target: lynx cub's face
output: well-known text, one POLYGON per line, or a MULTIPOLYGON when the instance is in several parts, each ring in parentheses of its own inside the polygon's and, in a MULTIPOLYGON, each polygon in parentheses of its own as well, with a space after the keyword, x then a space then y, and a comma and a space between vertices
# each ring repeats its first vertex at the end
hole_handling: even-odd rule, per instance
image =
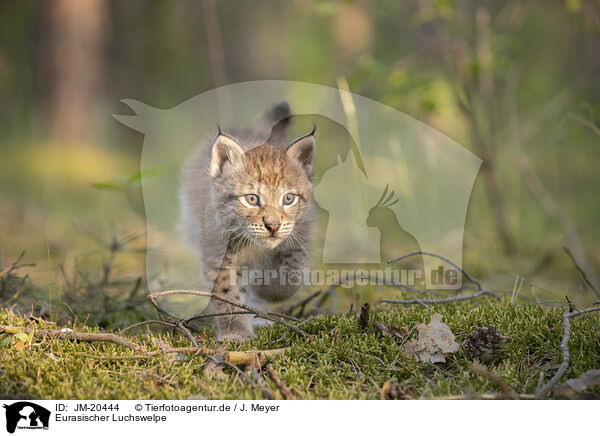
POLYGON ((295 232, 296 225, 305 218, 310 205, 312 190, 311 181, 315 143, 313 133, 299 139, 285 149, 267 143, 246 151, 233 139, 222 135, 218 136, 212 148, 209 175, 214 185, 218 212, 234 247, 241 247, 250 242, 267 249, 273 249, 287 239, 301 244, 301 235, 295 232))

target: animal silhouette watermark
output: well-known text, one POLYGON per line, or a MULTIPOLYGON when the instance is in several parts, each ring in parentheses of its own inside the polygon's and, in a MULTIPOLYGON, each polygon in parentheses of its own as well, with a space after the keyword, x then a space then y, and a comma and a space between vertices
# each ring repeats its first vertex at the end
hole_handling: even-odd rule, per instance
MULTIPOLYGON (((444 258, 461 267, 464 227, 471 192, 482 160, 450 138, 412 117, 373 100, 335 88, 300 82, 270 80, 231 84, 200 94, 170 109, 162 110, 134 100, 122 100, 135 114, 115 115, 116 120, 144 135, 140 174, 155 169, 150 176, 141 178, 146 218, 148 222, 147 239, 146 268, 149 289, 188 288, 211 289, 213 284, 203 279, 196 268, 190 268, 196 261, 185 240, 179 243, 178 191, 181 167, 195 147, 215 131, 215 125, 245 127, 254 125, 265 109, 280 101, 287 101, 292 109, 291 136, 300 134, 317 125, 317 140, 313 197, 319 212, 319 226, 314 243, 314 278, 291 272, 288 278, 318 283, 336 269, 341 281, 344 269, 352 272, 345 275, 364 279, 361 270, 386 270, 387 261, 407 253, 419 251, 438 253, 442 258, 417 256, 389 266, 402 282, 404 270, 407 282, 423 280, 423 289, 459 289, 462 284, 462 276, 449 270, 444 258), (220 107, 222 100, 239 102, 228 111, 220 107), (353 103, 349 112, 347 102, 353 103)), ((256 139, 257 144, 269 140, 271 131, 256 139)))
POLYGON ((51 412, 43 407, 31 402, 22 401, 8 405, 4 404, 6 419, 6 429, 8 433, 14 433, 16 429, 48 429, 51 412))

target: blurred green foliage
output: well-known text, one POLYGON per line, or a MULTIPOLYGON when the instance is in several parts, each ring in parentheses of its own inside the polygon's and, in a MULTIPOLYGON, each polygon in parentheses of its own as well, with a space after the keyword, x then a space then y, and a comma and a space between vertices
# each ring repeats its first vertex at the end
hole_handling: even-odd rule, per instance
MULTIPOLYGON (((54 2, 0 1, 0 244, 12 258, 27 248, 32 260, 46 262, 48 243, 54 264, 73 264, 72 259, 89 249, 90 240, 73 229, 77 227, 92 228, 96 239, 108 240, 115 235, 144 231, 138 178, 127 179, 137 172, 142 138, 114 121, 109 114, 123 111, 120 98, 136 98, 158 108, 170 108, 197 94, 225 83, 267 79, 299 80, 336 86, 340 77, 347 79, 351 91, 380 101, 426 122, 481 156, 481 138, 488 143, 506 211, 507 230, 517 246, 516 255, 505 254, 494 214, 498 199, 491 197, 483 174, 476 183, 466 224, 465 264, 497 288, 511 291, 516 275, 528 277, 524 289, 533 284, 548 291, 555 302, 567 293, 586 301, 586 293, 576 269, 561 249, 565 242, 562 228, 543 209, 527 188, 511 154, 516 136, 541 180, 561 209, 574 220, 590 261, 599 271, 600 241, 597 164, 600 158, 600 137, 588 124, 596 126, 600 105, 600 11, 595 0, 478 2, 473 0, 355 1, 308 0, 235 2, 104 1, 98 9, 98 77, 79 116, 87 134, 66 139, 52 133, 61 76, 52 73, 54 2), (468 106, 470 118, 460 106, 468 106), (114 195, 117 188, 127 195, 114 195)), ((123 267, 140 269, 139 261, 123 267)), ((38 283, 48 273, 40 270, 38 283)))

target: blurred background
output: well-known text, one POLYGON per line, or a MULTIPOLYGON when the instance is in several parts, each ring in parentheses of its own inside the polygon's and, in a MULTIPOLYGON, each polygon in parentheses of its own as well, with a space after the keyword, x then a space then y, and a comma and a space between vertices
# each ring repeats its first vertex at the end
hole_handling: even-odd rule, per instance
POLYGON ((599 299, 600 215, 598 164, 600 160, 600 4, 592 0, 512 1, 422 0, 344 1, 304 0, 239 2, 208 0, 194 1, 0 0, 0 249, 0 304, 66 319, 89 316, 102 325, 121 325, 146 316, 144 282, 145 224, 138 169, 143 136, 119 124, 110 114, 132 112, 118 101, 130 97, 161 109, 171 108, 193 96, 225 84, 251 80, 280 79, 347 87, 350 91, 377 100, 427 123, 477 154, 484 162, 475 185, 466 224, 463 265, 474 275, 483 279, 487 287, 544 304, 565 302, 565 296, 582 305, 599 299))

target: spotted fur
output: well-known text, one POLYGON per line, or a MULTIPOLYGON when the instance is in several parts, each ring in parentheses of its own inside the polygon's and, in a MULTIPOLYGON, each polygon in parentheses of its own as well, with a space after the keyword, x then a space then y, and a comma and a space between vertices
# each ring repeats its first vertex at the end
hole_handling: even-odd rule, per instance
MULTIPOLYGON (((198 253, 205 279, 215 293, 268 311, 271 303, 288 298, 298 290, 300 285, 282 284, 279 279, 268 284, 242 286, 239 274, 243 267, 253 270, 277 270, 280 277, 305 269, 309 266, 310 236, 314 212, 312 201, 312 175, 315 146, 314 131, 290 144, 285 141, 285 127, 289 119, 289 107, 284 102, 270 111, 267 117, 253 129, 228 133, 220 132, 210 140, 210 146, 202 145, 192 154, 183 170, 180 197, 182 222, 186 237, 198 253), (293 195, 294 205, 285 204, 291 197, 285 195, 293 195), (231 279, 236 270, 238 275, 236 280, 231 279), (251 205, 256 200, 253 196, 258 197, 258 205, 251 205)), ((250 315, 216 316, 218 340, 227 339, 241 341, 254 334, 250 315)), ((212 306, 215 312, 236 311, 235 307, 213 299, 212 306)))

